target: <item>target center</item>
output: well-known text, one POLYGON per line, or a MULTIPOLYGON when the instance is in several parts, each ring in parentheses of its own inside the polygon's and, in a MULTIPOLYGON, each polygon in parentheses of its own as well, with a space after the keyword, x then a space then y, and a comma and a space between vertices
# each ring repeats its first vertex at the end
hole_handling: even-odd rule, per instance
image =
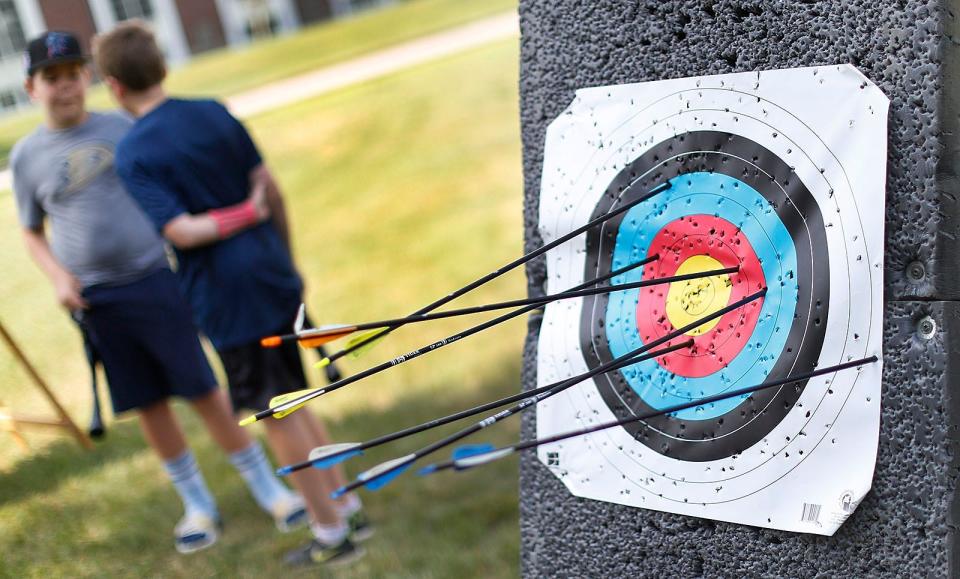
MULTIPOLYGON (((698 319, 716 312, 727 305, 732 292, 732 282, 728 273, 702 278, 671 283, 666 300, 666 313, 671 324, 677 329, 694 322, 698 319)), ((706 255, 696 255, 688 258, 677 269, 675 275, 683 275, 725 268, 718 260, 706 255)), ((711 330, 719 323, 720 319, 715 318, 687 332, 686 335, 699 336, 711 330)))

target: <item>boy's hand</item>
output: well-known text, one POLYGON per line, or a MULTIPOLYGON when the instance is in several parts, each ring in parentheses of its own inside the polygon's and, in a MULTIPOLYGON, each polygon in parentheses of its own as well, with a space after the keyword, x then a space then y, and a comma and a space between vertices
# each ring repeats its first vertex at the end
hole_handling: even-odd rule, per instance
POLYGON ((271 213, 267 197, 267 190, 266 183, 259 181, 254 183, 251 193, 248 199, 252 204, 257 216, 258 222, 262 222, 267 220, 271 217, 271 213))
POLYGON ((65 272, 55 278, 54 283, 54 287, 57 298, 60 304, 70 311, 81 309, 88 309, 89 305, 83 298, 81 294, 82 287, 79 281, 71 274, 65 272))

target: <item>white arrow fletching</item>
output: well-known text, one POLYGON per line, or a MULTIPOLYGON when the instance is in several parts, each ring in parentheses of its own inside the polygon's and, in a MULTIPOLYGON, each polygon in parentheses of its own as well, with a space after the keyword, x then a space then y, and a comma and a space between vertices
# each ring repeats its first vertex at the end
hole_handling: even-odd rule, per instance
POLYGON ((352 326, 341 324, 331 324, 305 330, 302 330, 297 333, 297 337, 302 338, 307 338, 317 336, 329 335, 332 330, 348 329, 352 326))
POLYGON ((453 463, 458 467, 463 468, 469 468, 498 460, 507 456, 514 452, 514 448, 506 448, 498 451, 483 454, 457 460, 453 463))
POLYGON ((387 461, 373 467, 357 476, 357 480, 365 481, 369 480, 395 467, 400 464, 414 460, 415 454, 411 453, 411 454, 398 458, 387 461))
POLYGON ((309 460, 313 461, 324 458, 328 456, 344 452, 360 446, 360 443, 337 443, 314 448, 309 454, 309 460))
POLYGON ((288 411, 294 410, 302 406, 307 402, 321 395, 326 391, 322 387, 311 392, 307 392, 303 394, 303 400, 296 398, 273 408, 275 416, 281 413, 289 413, 288 411))
POLYGON ((305 304, 301 303, 295 320, 294 327, 294 333, 298 333, 302 331, 305 321, 305 304))

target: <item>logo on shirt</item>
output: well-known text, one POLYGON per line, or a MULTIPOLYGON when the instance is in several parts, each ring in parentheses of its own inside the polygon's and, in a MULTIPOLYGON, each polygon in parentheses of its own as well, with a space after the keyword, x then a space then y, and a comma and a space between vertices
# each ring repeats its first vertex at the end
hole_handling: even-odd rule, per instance
POLYGON ((88 145, 71 150, 62 161, 58 171, 59 183, 57 189, 58 195, 65 195, 74 193, 87 185, 97 177, 112 166, 114 158, 113 150, 103 145, 88 145))

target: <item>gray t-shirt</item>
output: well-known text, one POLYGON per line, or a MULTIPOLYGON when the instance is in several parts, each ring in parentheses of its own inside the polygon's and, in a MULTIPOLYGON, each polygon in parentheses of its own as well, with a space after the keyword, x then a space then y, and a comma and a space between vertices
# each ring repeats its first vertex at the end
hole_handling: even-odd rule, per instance
POLYGON ((20 222, 26 228, 36 229, 42 225, 45 215, 50 218, 52 251, 59 261, 78 278, 83 286, 132 282, 158 269, 168 266, 163 243, 155 228, 125 189, 114 169, 115 147, 134 123, 120 113, 90 113, 88 119, 79 126, 63 130, 51 130, 43 125, 16 144, 11 154, 11 166, 20 222))

